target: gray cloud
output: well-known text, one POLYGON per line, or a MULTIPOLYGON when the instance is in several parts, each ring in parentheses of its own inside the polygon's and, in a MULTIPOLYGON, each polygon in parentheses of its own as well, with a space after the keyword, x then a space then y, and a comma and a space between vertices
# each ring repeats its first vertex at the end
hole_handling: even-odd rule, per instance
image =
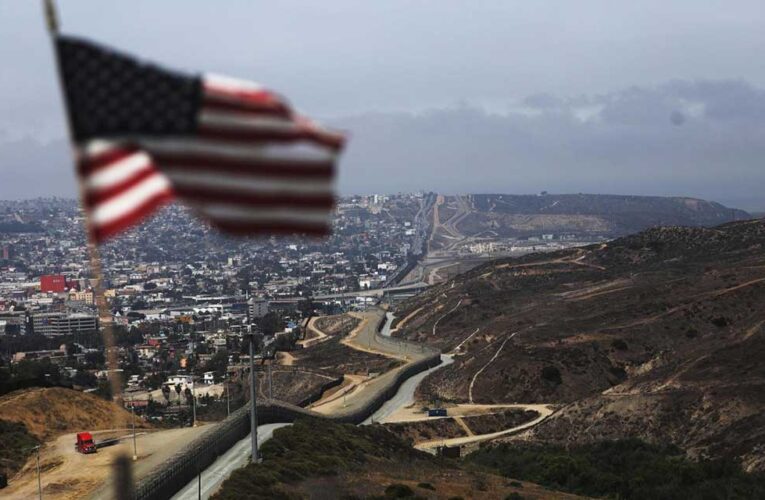
MULTIPOLYGON (((765 208, 764 184, 765 127, 765 91, 741 81, 675 81, 652 87, 631 87, 622 91, 594 96, 535 96, 522 100, 520 109, 504 113, 489 112, 468 104, 413 113, 401 112, 371 112, 333 118, 330 123, 351 133, 349 147, 341 163, 339 187, 343 193, 412 191, 419 189, 449 192, 587 192, 701 196, 747 209, 765 208)), ((0 199, 47 195, 75 195, 69 150, 62 139, 45 144, 29 139, 0 139, 3 179, 0 185, 0 199)))
MULTIPOLYGON (((350 129, 354 136, 341 169, 340 186, 344 192, 424 189, 525 192, 540 190, 695 194, 747 207, 764 205, 758 192, 762 182, 765 65, 755 63, 765 48, 765 11, 760 0, 733 0, 724 4, 692 0, 624 2, 601 0, 529 2, 525 0, 440 0, 365 2, 350 0, 269 2, 188 0, 111 2, 82 0, 59 3, 64 31, 84 35, 163 64, 189 70, 207 70, 260 81, 289 96, 301 110, 350 129)), ((44 29, 39 1, 0 1, 0 185, 0 197, 23 197, 45 193, 74 193, 64 123, 49 41, 44 29)))
POLYGON ((338 121, 354 133, 342 173, 341 186, 344 191, 393 191, 417 188, 456 192, 533 192, 544 190, 563 192, 605 192, 703 196, 752 209, 765 206, 761 188, 765 183, 762 159, 765 155, 765 122, 754 111, 765 104, 765 92, 740 81, 675 81, 655 87, 637 87, 594 97, 570 99, 554 96, 534 97, 523 101, 533 112, 490 113, 475 107, 464 106, 418 113, 366 113, 338 121), (678 113, 684 126, 677 127, 678 113))

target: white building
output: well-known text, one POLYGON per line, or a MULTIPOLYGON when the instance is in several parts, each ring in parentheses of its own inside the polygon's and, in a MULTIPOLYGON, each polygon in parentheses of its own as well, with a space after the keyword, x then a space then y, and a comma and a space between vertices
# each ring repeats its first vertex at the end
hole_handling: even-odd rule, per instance
POLYGON ((261 318, 268 314, 269 310, 269 303, 267 300, 260 298, 253 298, 249 300, 248 310, 250 319, 261 318))
POLYGON ((34 333, 40 335, 51 336, 72 335, 76 333, 98 331, 98 324, 96 316, 80 313, 69 314, 59 313, 39 313, 32 316, 32 324, 34 333))

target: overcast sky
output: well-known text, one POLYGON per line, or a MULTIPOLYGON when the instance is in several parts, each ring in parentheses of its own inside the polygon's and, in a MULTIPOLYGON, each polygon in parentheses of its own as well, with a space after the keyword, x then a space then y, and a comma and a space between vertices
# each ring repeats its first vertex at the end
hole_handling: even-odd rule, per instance
MULTIPOLYGON (((340 187, 342 193, 427 189, 445 192, 597 192, 700 196, 747 209, 765 209, 765 9, 759 1, 557 1, 349 0, 256 2, 241 0, 134 0, 119 3, 90 0, 58 0, 64 32, 83 35, 176 68, 216 72, 259 81, 287 95, 300 110, 351 132, 350 147, 341 164, 340 187)), ((0 198, 76 194, 49 41, 44 30, 39 0, 0 0, 0 198)))

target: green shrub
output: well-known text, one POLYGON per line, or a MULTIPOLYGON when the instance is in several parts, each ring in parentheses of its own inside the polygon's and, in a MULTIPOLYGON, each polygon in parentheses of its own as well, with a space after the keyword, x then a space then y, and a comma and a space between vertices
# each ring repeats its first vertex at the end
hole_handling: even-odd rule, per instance
POLYGON ((502 444, 494 447, 486 447, 466 457, 467 462, 491 468, 507 477, 538 483, 549 488, 587 496, 619 498, 625 500, 655 498, 670 500, 705 499, 703 500, 765 498, 765 475, 745 473, 737 463, 727 460, 693 462, 687 458, 680 450, 670 445, 651 445, 636 439, 606 441, 564 449, 556 446, 502 444))
POLYGON ((394 483, 385 488, 385 494, 387 498, 407 498, 414 497, 414 491, 407 485, 398 483, 394 483))
POLYGON ((562 377, 559 369, 553 366, 545 366, 542 370, 542 378, 547 381, 556 385, 560 385, 562 382, 562 377))

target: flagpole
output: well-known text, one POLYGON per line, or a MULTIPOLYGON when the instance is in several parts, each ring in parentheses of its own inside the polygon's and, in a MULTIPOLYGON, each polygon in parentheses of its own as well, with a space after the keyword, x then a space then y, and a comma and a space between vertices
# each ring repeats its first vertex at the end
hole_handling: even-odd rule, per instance
MULTIPOLYGON (((107 363, 109 367, 109 377, 112 387, 112 396, 117 402, 121 402, 121 384, 115 372, 118 367, 111 324, 111 314, 105 297, 104 282, 102 263, 90 215, 87 209, 83 209, 84 219, 91 272, 95 279, 93 284, 95 302, 98 310, 99 320, 103 320, 104 325, 103 332, 104 345, 107 355, 107 363)), ((58 35, 59 21, 53 0, 44 0, 46 20, 54 51, 60 87, 62 94, 64 89, 55 37, 58 35)), ((72 125, 66 99, 64 94, 62 101, 67 119, 68 129, 73 150, 73 156, 77 157, 78 153, 72 138, 72 125)), ((81 205, 85 208, 86 200, 86 189, 82 178, 77 175, 81 205)))
MULTIPOLYGON (((91 273, 94 277, 93 289, 103 338, 104 348, 106 352, 107 372, 111 388, 112 398, 118 405, 122 406, 122 386, 117 370, 119 366, 114 344, 111 314, 105 297, 103 267, 90 215, 86 207, 86 189, 82 178, 77 175, 80 199, 83 211, 91 273)), ((73 127, 66 97, 64 93, 64 84, 56 40, 59 33, 59 22, 54 0, 43 0, 46 24, 52 45, 64 110, 67 121, 67 127, 73 151, 73 156, 77 158, 78 152, 72 136, 73 127)), ((116 499, 133 499, 132 469, 130 460, 121 460, 123 454, 126 459, 126 454, 122 453, 115 462, 115 487, 116 499)), ((114 424, 118 423, 114 418, 114 424)))

